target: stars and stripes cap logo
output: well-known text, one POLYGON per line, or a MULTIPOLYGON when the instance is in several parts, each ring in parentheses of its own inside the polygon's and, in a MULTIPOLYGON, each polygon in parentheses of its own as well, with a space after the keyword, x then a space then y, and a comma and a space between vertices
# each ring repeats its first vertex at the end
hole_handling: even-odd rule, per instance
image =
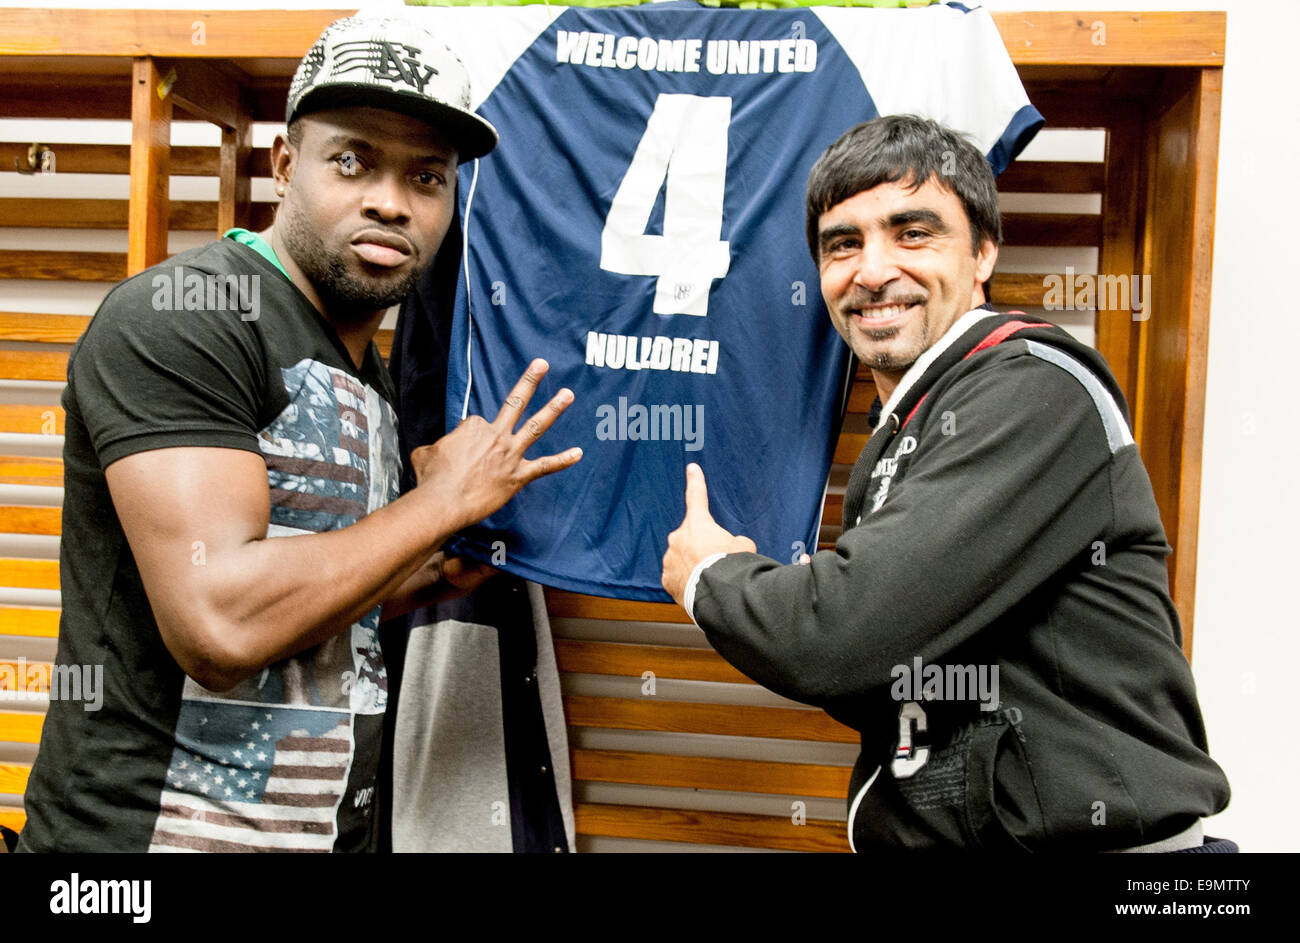
POLYGON ((461 162, 484 155, 494 148, 499 138, 494 127, 472 110, 469 74, 460 58, 421 24, 401 17, 355 17, 340 19, 329 25, 299 64, 292 81, 286 107, 286 123, 291 123, 300 115, 325 108, 358 106, 384 108, 415 116, 437 127, 458 150, 461 162))

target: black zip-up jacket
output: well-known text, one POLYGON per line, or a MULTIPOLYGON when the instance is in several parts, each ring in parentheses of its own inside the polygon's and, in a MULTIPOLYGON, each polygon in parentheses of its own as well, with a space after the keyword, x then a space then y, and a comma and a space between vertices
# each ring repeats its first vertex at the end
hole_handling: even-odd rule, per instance
POLYGON ((729 554, 701 571, 691 613, 718 651, 747 675, 780 694, 821 707, 862 734, 850 791, 850 836, 855 848, 1123 849, 1168 838, 1226 807, 1228 780, 1210 757, 1164 562, 1169 551, 1150 483, 1132 438, 1123 397, 1101 356, 1053 325, 976 310, 959 321, 904 378, 850 476, 845 497, 843 533, 834 550, 815 554, 808 565, 785 565, 755 554, 729 554))

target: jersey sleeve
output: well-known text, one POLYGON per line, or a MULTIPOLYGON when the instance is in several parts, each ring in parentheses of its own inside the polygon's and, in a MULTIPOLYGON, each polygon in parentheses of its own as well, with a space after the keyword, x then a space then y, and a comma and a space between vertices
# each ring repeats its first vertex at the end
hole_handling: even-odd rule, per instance
POLYGON ((955 3, 918 9, 881 9, 866 11, 848 7, 821 6, 813 10, 854 63, 881 114, 917 114, 966 133, 988 159, 995 175, 1004 171, 1044 124, 1044 118, 1032 105, 989 11, 981 8, 966 9, 955 3), (918 77, 918 63, 924 63, 923 77, 918 77))
POLYGON ((239 310, 168 310, 174 270, 156 269, 121 284, 104 300, 70 357, 65 405, 81 415, 102 468, 127 455, 158 448, 193 446, 234 448, 258 452, 257 438, 266 373, 262 342, 252 321, 242 320, 239 310))
POLYGON ((1056 366, 1022 355, 978 369, 954 383, 933 410, 934 420, 918 433, 918 447, 906 475, 896 481, 881 509, 842 534, 834 550, 815 553, 808 565, 784 565, 755 554, 729 554, 703 571, 696 590, 694 617, 718 652, 757 682, 793 699, 826 707, 890 683, 891 669, 916 657, 934 663, 1003 616, 1112 529, 1111 448, 1096 408, 1078 379, 1056 366))

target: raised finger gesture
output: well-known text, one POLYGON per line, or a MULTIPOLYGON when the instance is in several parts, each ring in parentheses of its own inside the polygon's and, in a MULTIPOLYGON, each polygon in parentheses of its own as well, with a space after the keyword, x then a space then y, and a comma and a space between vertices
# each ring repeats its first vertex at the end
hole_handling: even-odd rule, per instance
POLYGON ((583 450, 576 448, 530 460, 523 455, 542 436, 573 401, 573 391, 563 388, 544 406, 515 429, 549 366, 545 360, 533 360, 508 396, 491 424, 476 415, 465 418, 455 430, 431 445, 414 450, 411 457, 420 489, 429 486, 453 509, 461 527, 478 522, 505 504, 524 486, 540 477, 565 469, 580 460, 583 450))

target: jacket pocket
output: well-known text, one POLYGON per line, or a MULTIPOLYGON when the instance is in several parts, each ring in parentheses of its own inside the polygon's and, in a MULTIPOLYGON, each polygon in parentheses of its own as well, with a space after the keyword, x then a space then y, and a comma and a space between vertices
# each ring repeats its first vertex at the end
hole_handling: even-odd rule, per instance
POLYGON ((972 847, 973 842, 967 820, 966 801, 970 749, 974 727, 968 724, 940 729, 941 725, 930 721, 926 740, 915 739, 906 752, 896 744, 861 798, 852 823, 854 844, 858 851, 869 849, 962 849, 972 847))
POLYGON ((876 775, 852 796, 850 825, 855 849, 957 849, 995 851, 1028 851, 1039 844, 1044 831, 1038 796, 1020 729, 1018 711, 1001 711, 972 720, 969 714, 953 723, 932 710, 928 718, 926 738, 914 741, 904 760, 896 742, 892 760, 885 759, 876 775))
POLYGON ((1043 816, 1021 728, 1000 712, 997 721, 977 724, 973 730, 968 753, 965 805, 967 825, 973 847, 988 851, 1032 851, 1044 838, 1043 816))

